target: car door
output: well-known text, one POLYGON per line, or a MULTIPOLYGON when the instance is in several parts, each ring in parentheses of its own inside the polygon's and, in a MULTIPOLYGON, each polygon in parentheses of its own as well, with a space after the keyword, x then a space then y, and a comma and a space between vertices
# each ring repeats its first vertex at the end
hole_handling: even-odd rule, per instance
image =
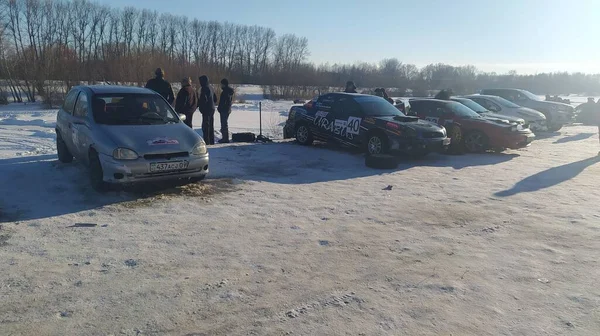
POLYGON ((331 136, 335 141, 345 145, 360 146, 363 138, 360 136, 362 120, 364 119, 364 114, 359 104, 350 96, 339 96, 334 102, 334 106, 331 121, 333 125, 331 129, 331 136))
POLYGON ((90 104, 90 100, 86 92, 81 91, 78 96, 74 109, 70 125, 71 125, 71 137, 73 145, 73 149, 72 153, 79 161, 87 162, 88 158, 88 148, 91 141, 90 104))
POLYGON ((315 136, 321 139, 326 141, 330 140, 331 136, 333 132, 333 108, 336 98, 333 94, 326 94, 319 97, 316 102, 313 108, 317 109, 316 110, 314 120, 312 126, 312 131, 315 136))
POLYGON ((70 125, 73 112, 77 97, 79 93, 79 90, 73 88, 68 94, 63 105, 59 110, 57 117, 57 121, 56 130, 65 143, 71 152, 73 146, 71 136, 71 132, 70 125))

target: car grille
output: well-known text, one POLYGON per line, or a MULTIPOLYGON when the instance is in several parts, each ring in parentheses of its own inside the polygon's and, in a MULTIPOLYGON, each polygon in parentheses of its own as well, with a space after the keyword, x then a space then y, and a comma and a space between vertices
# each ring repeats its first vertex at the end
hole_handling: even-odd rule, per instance
POLYGON ((179 158, 188 157, 190 153, 186 152, 176 152, 174 153, 150 154, 144 155, 144 158, 148 160, 152 160, 161 159, 169 160, 175 158, 179 158))
POLYGON ((442 132, 423 132, 422 134, 423 138, 441 138, 445 137, 444 133, 442 132))

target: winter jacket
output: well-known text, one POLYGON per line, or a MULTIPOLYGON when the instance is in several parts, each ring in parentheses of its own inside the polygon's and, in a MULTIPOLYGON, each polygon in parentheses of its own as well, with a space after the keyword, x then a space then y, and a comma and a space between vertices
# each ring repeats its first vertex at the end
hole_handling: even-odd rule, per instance
POLYGON ((356 93, 358 92, 354 89, 346 88, 344 92, 347 93, 356 93))
POLYGON ((198 108, 202 114, 214 114, 217 101, 217 97, 212 89, 209 84, 209 80, 207 76, 202 76, 198 79, 200 79, 201 88, 200 88, 198 96, 198 108))
POLYGON ((156 77, 149 80, 145 87, 154 91, 158 93, 166 99, 168 103, 172 105, 174 100, 174 94, 170 83, 161 77, 156 77))
POLYGON ((218 107, 218 111, 221 113, 230 113, 231 111, 233 100, 234 93, 234 89, 228 86, 224 87, 223 89, 219 99, 218 107))
POLYGON ((198 100, 197 93, 191 85, 184 85, 178 93, 177 98, 175 102, 175 109, 177 113, 181 114, 185 114, 187 115, 196 111, 198 104, 198 100))

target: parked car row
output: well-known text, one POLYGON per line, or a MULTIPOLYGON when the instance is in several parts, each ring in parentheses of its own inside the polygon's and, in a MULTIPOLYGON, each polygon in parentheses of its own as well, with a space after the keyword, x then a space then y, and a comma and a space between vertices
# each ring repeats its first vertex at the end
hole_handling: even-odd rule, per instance
POLYGON ((571 106, 560 103, 543 101, 527 91, 515 89, 485 89, 479 94, 457 97, 452 97, 448 100, 421 98, 410 99, 405 109, 406 113, 379 97, 366 95, 343 93, 330 93, 322 95, 301 106, 292 106, 284 128, 284 138, 296 138, 299 143, 309 146, 315 140, 332 142, 351 147, 359 148, 371 155, 404 153, 413 156, 423 156, 435 151, 445 151, 478 153, 490 150, 498 152, 507 149, 519 149, 530 145, 535 138, 534 132, 556 131, 573 120, 574 110, 571 106))

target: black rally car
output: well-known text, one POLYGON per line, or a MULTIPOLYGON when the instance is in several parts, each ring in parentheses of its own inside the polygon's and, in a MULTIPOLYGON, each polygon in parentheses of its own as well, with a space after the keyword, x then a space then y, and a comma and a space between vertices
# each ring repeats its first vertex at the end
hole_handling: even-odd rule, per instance
POLYGON ((300 144, 309 145, 315 140, 332 142, 351 147, 361 148, 370 154, 403 153, 418 156, 422 156, 434 151, 442 150, 450 144, 450 140, 446 135, 445 128, 430 122, 411 117, 405 115, 384 99, 376 96, 342 93, 329 93, 320 96, 302 106, 292 106, 287 121, 284 127, 284 138, 295 138, 300 144))

